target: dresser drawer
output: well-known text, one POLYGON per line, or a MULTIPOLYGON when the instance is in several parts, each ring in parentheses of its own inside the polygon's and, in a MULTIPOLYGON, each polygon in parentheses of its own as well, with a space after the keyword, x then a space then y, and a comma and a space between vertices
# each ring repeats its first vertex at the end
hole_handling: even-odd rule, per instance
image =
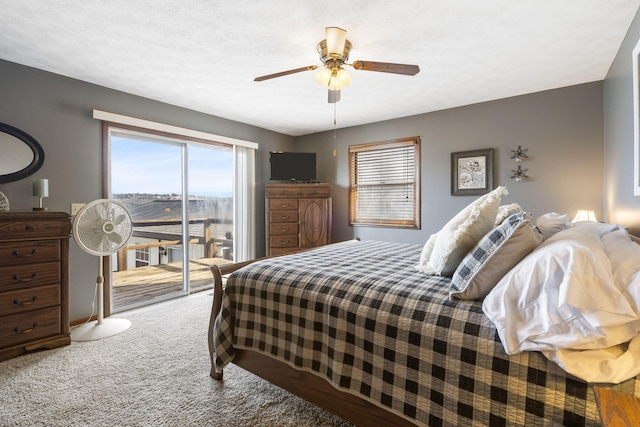
POLYGON ((298 235, 298 223, 273 223, 269 225, 270 231, 270 236, 294 235, 298 235))
POLYGON ((274 236, 270 238, 270 247, 274 248, 293 247, 298 247, 299 245, 298 235, 291 235, 289 236, 274 236))
POLYGON ((0 317, 0 343, 5 347, 20 344, 54 335, 61 332, 61 327, 60 306, 47 308, 13 315, 0 317))
POLYGON ((279 211, 273 212, 273 211, 269 213, 270 215, 270 223, 291 222, 298 223, 298 211, 279 211))
POLYGON ((0 291, 30 287, 40 285, 58 283, 61 281, 61 266, 59 262, 47 262, 49 263, 29 264, 6 267, 0 267, 0 291))
POLYGON ((270 211, 284 211, 297 210, 299 205, 298 204, 298 199, 272 198, 270 201, 270 211))
POLYGON ((60 251, 60 243, 56 240, 43 241, 31 241, 8 243, 0 243, 0 266, 43 262, 60 260, 61 256, 60 251))
POLYGON ((47 307, 56 306, 61 304, 60 286, 58 284, 54 284, 10 291, 0 293, 0 316, 15 314, 47 307))
POLYGON ((48 236, 58 236, 69 232, 70 226, 58 220, 32 220, 26 219, 24 220, 17 220, 8 222, 0 221, 0 239, 4 239, 29 238, 34 237, 36 238, 48 236))

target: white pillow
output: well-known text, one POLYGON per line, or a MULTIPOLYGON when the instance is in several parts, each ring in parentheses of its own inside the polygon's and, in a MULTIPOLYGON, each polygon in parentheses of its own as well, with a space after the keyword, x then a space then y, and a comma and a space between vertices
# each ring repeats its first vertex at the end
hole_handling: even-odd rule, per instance
POLYGON ((433 252, 434 246, 438 235, 438 231, 429 237, 422 250, 419 264, 418 267, 419 270, 421 265, 426 265, 428 262, 433 252))
POLYGON ((637 334, 640 327, 639 316, 625 296, 613 282, 610 261, 604 251, 598 228, 590 227, 576 227, 559 232, 547 240, 507 273, 483 301, 483 311, 495 325, 506 352, 512 355, 526 350, 593 349, 609 347, 628 341, 637 334))
POLYGON ((523 210, 518 203, 511 203, 513 204, 503 205, 499 206, 498 212, 494 223, 494 227, 498 226, 507 218, 516 213, 523 212, 523 210))
POLYGON ((572 227, 573 225, 569 220, 569 215, 567 214, 562 215, 554 212, 550 212, 541 216, 536 220, 536 224, 545 239, 545 240, 549 238, 558 232, 572 227))
POLYGON ((455 216, 438 232, 436 237, 431 236, 425 245, 433 245, 433 249, 429 250, 425 247, 423 254, 427 253, 429 258, 422 259, 418 265, 418 269, 428 274, 451 276, 463 258, 480 239, 493 228, 502 196, 508 194, 506 187, 500 186, 489 193, 478 198, 455 216))

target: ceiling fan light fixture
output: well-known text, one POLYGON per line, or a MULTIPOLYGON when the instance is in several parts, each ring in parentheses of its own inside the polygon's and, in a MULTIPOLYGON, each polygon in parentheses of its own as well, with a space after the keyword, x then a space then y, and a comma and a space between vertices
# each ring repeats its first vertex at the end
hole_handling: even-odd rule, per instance
POLYGON ((330 80, 332 75, 332 70, 329 68, 323 68, 318 72, 316 73, 315 78, 318 83, 323 86, 328 86, 330 80))
POLYGON ((341 58, 344 52, 346 41, 346 31, 338 27, 325 27, 327 49, 329 56, 337 58, 341 58))
POLYGON ((331 78, 329 82, 329 88, 332 90, 339 90, 349 85, 352 81, 352 77, 347 73, 345 69, 341 68, 333 71, 331 78))
POLYGON ((328 47, 326 38, 318 43, 317 47, 317 51, 319 55, 320 59, 322 63, 328 66, 332 63, 337 61, 344 65, 348 60, 349 56, 352 46, 351 42, 346 39, 342 49, 339 53, 330 53, 328 47))
POLYGON ((321 85, 327 87, 331 90, 339 90, 349 85, 352 81, 352 77, 342 68, 324 68, 316 74, 315 77, 317 82, 321 85))

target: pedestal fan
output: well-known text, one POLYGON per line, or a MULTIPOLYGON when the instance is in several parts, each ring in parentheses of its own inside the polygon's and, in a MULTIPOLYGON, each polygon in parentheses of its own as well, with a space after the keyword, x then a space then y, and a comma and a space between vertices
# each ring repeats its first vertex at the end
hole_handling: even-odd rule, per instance
POLYGON ((96 281, 97 291, 97 321, 88 322, 71 330, 71 340, 76 341, 90 341, 109 337, 124 331, 132 325, 128 319, 116 318, 104 318, 103 273, 103 257, 113 254, 125 245, 132 232, 132 219, 126 208, 120 203, 114 200, 106 199, 98 199, 87 204, 78 211, 73 222, 73 237, 77 244, 86 252, 99 257, 99 273, 96 281))

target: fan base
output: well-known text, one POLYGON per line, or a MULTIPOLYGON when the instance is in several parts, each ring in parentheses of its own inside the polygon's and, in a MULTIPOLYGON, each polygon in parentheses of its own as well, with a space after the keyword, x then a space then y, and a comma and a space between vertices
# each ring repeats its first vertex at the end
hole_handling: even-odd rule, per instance
POLYGON ((71 330, 71 340, 80 342, 97 340, 107 338, 125 331, 127 329, 131 326, 131 322, 129 320, 120 318, 105 318, 100 325, 95 321, 76 327, 71 330))

